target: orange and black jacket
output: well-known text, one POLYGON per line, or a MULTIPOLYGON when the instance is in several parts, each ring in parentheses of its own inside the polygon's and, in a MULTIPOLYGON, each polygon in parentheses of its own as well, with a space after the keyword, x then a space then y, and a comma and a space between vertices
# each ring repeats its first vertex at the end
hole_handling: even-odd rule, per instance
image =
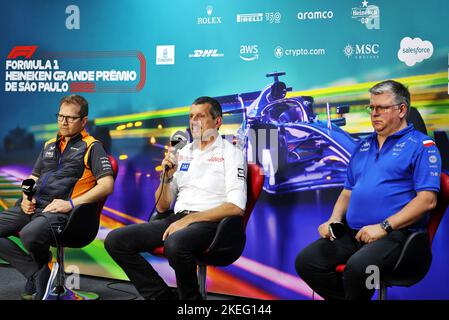
POLYGON ((73 199, 83 194, 95 186, 97 180, 108 175, 113 176, 113 171, 107 155, 101 143, 84 130, 72 138, 65 145, 63 137, 58 134, 57 137, 46 142, 33 168, 32 175, 39 178, 36 183, 36 207, 45 207, 55 199, 61 199, 66 200, 73 199))

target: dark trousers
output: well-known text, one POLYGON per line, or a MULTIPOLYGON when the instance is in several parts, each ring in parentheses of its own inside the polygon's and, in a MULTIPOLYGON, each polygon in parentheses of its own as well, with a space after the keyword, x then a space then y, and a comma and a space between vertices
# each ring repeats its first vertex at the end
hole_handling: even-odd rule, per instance
POLYGON ((180 219, 186 215, 178 213, 179 214, 171 214, 166 218, 141 224, 131 225, 111 231, 105 239, 105 247, 109 254, 124 271, 130 280, 142 296, 146 299, 151 299, 167 291, 168 286, 153 268, 140 253, 145 252, 152 252, 156 247, 164 246, 164 253, 175 272, 179 297, 181 299, 196 299, 200 298, 197 274, 195 254, 199 254, 205 251, 211 243, 215 235, 218 223, 214 222, 199 222, 191 224, 187 227, 171 234, 166 240, 162 242, 162 236, 170 224, 180 219))
POLYGON ((354 237, 356 231, 352 230, 351 234, 347 234, 342 238, 332 241, 328 239, 320 239, 305 248, 297 255, 295 264, 296 270, 300 277, 316 292, 325 299, 370 300, 376 289, 368 289, 366 282, 368 277, 372 275, 372 271, 367 271, 368 266, 378 266, 381 278, 382 273, 387 273, 392 270, 396 263, 407 238, 410 233, 406 230, 402 230, 394 231, 382 238, 371 243, 362 245, 356 243, 354 237), (341 264, 346 264, 345 270, 342 275, 335 271, 336 266, 341 264))
POLYGON ((0 257, 9 263, 27 278, 29 278, 44 265, 49 262, 49 253, 50 245, 54 245, 54 239, 64 227, 70 214, 62 213, 42 213, 43 208, 37 209, 34 215, 28 215, 23 212, 20 207, 16 206, 8 209, 0 213, 0 257), (29 254, 22 250, 18 245, 8 238, 10 236, 16 236, 19 231, 21 240, 23 245, 29 253, 29 254))

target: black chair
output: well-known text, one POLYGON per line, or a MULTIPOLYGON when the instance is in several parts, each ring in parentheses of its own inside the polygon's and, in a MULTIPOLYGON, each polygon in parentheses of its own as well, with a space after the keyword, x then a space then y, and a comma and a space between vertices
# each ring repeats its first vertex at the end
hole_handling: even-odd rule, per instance
MULTIPOLYGON (((208 249, 204 252, 196 257, 198 268, 198 280, 201 297, 205 300, 207 299, 206 277, 208 265, 215 266, 228 266, 237 260, 241 255, 244 249, 246 241, 246 234, 245 232, 247 223, 262 189, 264 182, 264 177, 262 169, 256 164, 249 164, 247 176, 247 199, 246 208, 243 216, 237 216, 227 217, 220 221, 214 238, 208 249)), ((164 257, 164 247, 162 246, 155 249, 151 254, 164 257)))
MULTIPOLYGON (((378 300, 386 300, 387 296, 387 288, 394 286, 402 286, 409 287, 417 283, 423 279, 430 268, 432 259, 431 249, 431 246, 439 225, 449 205, 449 177, 446 173, 441 173, 440 191, 438 195, 436 208, 429 213, 429 220, 427 224, 427 230, 413 233, 409 236, 403 248, 396 264, 390 273, 381 275, 378 300)), ((346 265, 342 264, 336 267, 335 272, 342 274, 346 265)))
MULTIPOLYGON (((63 231, 57 238, 57 243, 55 243, 57 256, 56 261, 53 265, 52 271, 47 285, 47 289, 42 300, 95 300, 99 298, 98 294, 92 292, 88 292, 71 289, 66 285, 66 279, 64 263, 64 250, 66 247, 75 248, 81 248, 91 243, 97 235, 100 223, 100 217, 106 198, 98 203, 93 203, 78 205, 71 214, 67 223, 63 231)), ((111 163, 115 178, 118 172, 118 164, 115 158, 110 155, 108 157, 111 163)))
POLYGON ((423 119, 418 110, 414 107, 410 107, 410 110, 407 116, 407 123, 409 124, 413 124, 415 129, 421 132, 426 135, 427 135, 427 131, 426 126, 423 119))
POLYGON ((446 132, 444 131, 434 131, 434 136, 435 142, 440 153, 442 162, 442 170, 446 172, 447 173, 449 173, 449 139, 446 132))

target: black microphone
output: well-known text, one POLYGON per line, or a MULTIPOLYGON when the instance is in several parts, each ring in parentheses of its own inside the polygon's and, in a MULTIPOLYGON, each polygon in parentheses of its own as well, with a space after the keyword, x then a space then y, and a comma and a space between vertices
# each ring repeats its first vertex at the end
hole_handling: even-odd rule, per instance
POLYGON ((349 227, 345 224, 341 222, 336 221, 329 224, 329 231, 332 237, 336 240, 340 239, 346 235, 348 235, 355 246, 356 248, 360 248, 361 244, 361 243, 356 240, 349 227))
MULTIPOLYGON (((170 139, 170 143, 173 148, 170 152, 175 155, 177 151, 183 148, 188 142, 188 136, 186 132, 178 130, 172 135, 170 139)), ((165 171, 167 171, 171 168, 167 165, 165 165, 165 171)))
POLYGON ((31 201, 36 191, 36 189, 35 180, 30 178, 31 179, 25 179, 22 183, 22 190, 25 195, 26 195, 28 200, 31 201))

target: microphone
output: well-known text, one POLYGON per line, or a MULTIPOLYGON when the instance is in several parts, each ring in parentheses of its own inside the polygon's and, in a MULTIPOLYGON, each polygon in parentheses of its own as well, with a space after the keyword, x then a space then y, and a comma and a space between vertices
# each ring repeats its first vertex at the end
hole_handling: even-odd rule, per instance
POLYGON ((329 224, 329 231, 332 237, 336 240, 340 239, 346 235, 348 235, 355 246, 356 248, 360 248, 361 247, 361 243, 357 241, 351 231, 347 225, 341 222, 336 221, 329 224))
POLYGON ((30 178, 31 179, 25 179, 22 183, 22 190, 25 195, 26 195, 28 200, 31 201, 36 191, 36 189, 35 180, 30 178))
MULTIPOLYGON (((188 136, 186 132, 178 130, 172 135, 170 139, 170 143, 173 148, 170 152, 175 155, 177 151, 181 149, 186 145, 187 145, 188 140, 188 136)), ((171 168, 167 165, 165 165, 165 171, 169 170, 171 168)))

